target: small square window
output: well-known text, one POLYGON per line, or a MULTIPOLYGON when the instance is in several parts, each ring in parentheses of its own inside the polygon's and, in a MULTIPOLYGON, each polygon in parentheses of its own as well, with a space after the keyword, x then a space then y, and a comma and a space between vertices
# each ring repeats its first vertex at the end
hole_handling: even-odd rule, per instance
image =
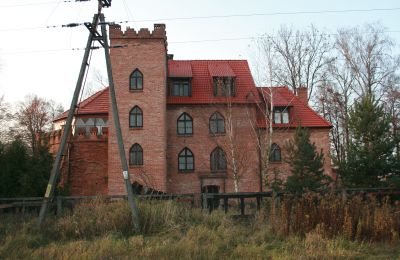
POLYGON ((187 96, 185 97, 191 96, 191 86, 189 81, 187 80, 175 80, 172 85, 172 90, 171 92, 172 96, 187 96))
POLYGON ((274 110, 274 123, 277 124, 286 124, 290 123, 289 110, 289 108, 285 107, 276 107, 274 110))

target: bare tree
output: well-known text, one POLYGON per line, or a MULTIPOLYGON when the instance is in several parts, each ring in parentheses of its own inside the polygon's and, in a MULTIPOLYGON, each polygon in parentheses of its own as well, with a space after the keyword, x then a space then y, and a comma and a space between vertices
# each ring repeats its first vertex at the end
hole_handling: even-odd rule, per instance
POLYGON ((83 90, 82 97, 80 98, 84 99, 92 95, 101 89, 102 89, 108 86, 108 79, 105 77, 104 76, 101 71, 95 68, 94 68, 92 72, 91 80, 86 84, 83 90))
POLYGON ((391 118, 391 124, 392 138, 396 140, 397 139, 396 149, 395 151, 398 159, 400 159, 400 76, 396 75, 391 80, 392 82, 386 90, 383 99, 386 112, 391 118))
MULTIPOLYGON (((14 118, 17 124, 14 128, 16 133, 23 137, 30 146, 33 152, 37 149, 38 145, 41 140, 40 134, 51 129, 52 121, 56 116, 57 112, 56 106, 54 102, 46 100, 35 95, 29 95, 31 96, 26 96, 24 101, 19 104, 18 111, 14 114, 14 118)), ((61 110, 60 105, 57 110, 61 110)))
POLYGON ((352 87, 355 80, 350 68, 342 61, 338 59, 328 65, 327 70, 326 79, 317 89, 316 107, 318 112, 324 116, 333 126, 330 136, 332 148, 332 154, 339 163, 346 159, 346 152, 350 141, 349 122, 349 110, 352 104, 353 92, 352 87))
MULTIPOLYGON (((308 99, 312 96, 315 87, 323 80, 325 71, 324 67, 330 63, 329 53, 332 48, 327 35, 319 31, 315 26, 311 25, 310 29, 306 31, 294 30, 293 27, 282 26, 278 32, 274 35, 267 35, 259 39, 258 47, 271 54, 262 56, 268 59, 265 64, 272 64, 273 70, 263 74, 270 79, 265 81, 273 83, 270 85, 282 85, 289 86, 296 95, 297 88, 301 86, 307 87, 308 91, 308 99)), ((264 70, 269 70, 267 65, 264 70)))
POLYGON ((353 105, 354 100, 366 95, 373 95, 379 100, 384 101, 387 109, 392 115, 393 135, 397 134, 397 122, 398 115, 396 111, 396 102, 398 102, 397 87, 399 83, 399 77, 395 75, 398 73, 399 58, 393 54, 393 48, 394 44, 384 32, 384 28, 378 24, 368 24, 361 28, 357 27, 348 29, 340 29, 335 40, 334 48, 331 54, 336 58, 326 67, 325 80, 318 88, 318 96, 316 103, 319 111, 328 120, 332 123, 333 127, 331 133, 332 155, 338 164, 347 160, 347 152, 351 139, 352 134, 349 128, 349 112, 353 105))
MULTIPOLYGON (((234 191, 239 193, 240 189, 239 185, 241 177, 249 170, 248 163, 248 154, 243 150, 244 144, 239 142, 240 138, 238 130, 244 127, 239 124, 246 119, 237 117, 239 116, 235 113, 231 97, 227 97, 226 106, 225 118, 226 126, 226 137, 224 140, 224 145, 228 151, 227 158, 230 162, 231 167, 232 171, 232 175, 234 186, 234 191)), ((251 140, 252 136, 248 139, 251 140)))
POLYGON ((399 58, 393 55, 394 42, 384 32, 384 28, 379 24, 366 24, 365 26, 339 30, 336 42, 336 48, 339 53, 339 57, 344 59, 354 77, 354 84, 350 85, 358 97, 369 95, 374 96, 379 100, 383 95, 385 90, 391 83, 392 76, 399 67, 399 58))

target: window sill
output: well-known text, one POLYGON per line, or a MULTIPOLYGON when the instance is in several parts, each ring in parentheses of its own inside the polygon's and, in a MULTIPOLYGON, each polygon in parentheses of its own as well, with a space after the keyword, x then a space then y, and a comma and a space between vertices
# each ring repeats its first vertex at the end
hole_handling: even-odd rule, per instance
POLYGON ((143 130, 143 127, 129 127, 129 130, 143 130))
POLYGON ((129 165, 129 167, 130 169, 143 168, 143 165, 129 165))
POLYGON ((227 170, 214 170, 216 171, 212 171, 209 173, 214 174, 226 174, 227 172, 227 170))
POLYGON ((271 161, 268 163, 273 164, 282 164, 282 161, 271 161))
POLYGON ((184 137, 182 138, 187 137, 193 137, 193 134, 177 134, 177 137, 184 137))
POLYGON ((209 133, 209 135, 213 137, 220 136, 225 136, 226 133, 225 132, 223 133, 209 133))
POLYGON ((189 174, 194 173, 194 170, 178 170, 178 174, 189 174))
POLYGON ((143 92, 143 89, 129 89, 129 92, 134 93, 139 92, 143 92))

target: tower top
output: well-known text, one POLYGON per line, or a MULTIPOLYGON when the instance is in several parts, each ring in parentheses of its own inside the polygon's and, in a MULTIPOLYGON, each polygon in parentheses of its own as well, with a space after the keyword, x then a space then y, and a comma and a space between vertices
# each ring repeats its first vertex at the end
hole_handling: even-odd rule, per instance
POLYGON ((119 25, 110 25, 110 31, 109 35, 110 39, 162 39, 166 40, 167 39, 166 32, 165 28, 166 28, 165 24, 154 24, 154 28, 152 32, 150 32, 148 28, 141 28, 137 33, 134 28, 127 27, 125 31, 122 31, 121 26, 119 25))

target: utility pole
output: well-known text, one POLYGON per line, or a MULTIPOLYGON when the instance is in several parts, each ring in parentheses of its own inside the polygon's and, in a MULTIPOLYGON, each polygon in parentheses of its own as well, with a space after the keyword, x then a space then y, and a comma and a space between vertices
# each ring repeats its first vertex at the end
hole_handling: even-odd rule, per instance
POLYGON ((66 143, 71 131, 73 118, 82 86, 83 79, 88 65, 88 60, 91 49, 91 46, 94 41, 98 41, 104 48, 108 75, 110 95, 111 98, 112 110, 117 137, 123 176, 128 196, 128 202, 131 209, 134 227, 138 231, 139 225, 138 210, 130 181, 130 177, 123 142, 115 94, 115 90, 113 81, 108 39, 106 28, 106 23, 102 11, 102 7, 111 7, 111 0, 98 0, 98 13, 94 15, 92 23, 85 23, 85 25, 89 31, 89 34, 78 78, 68 114, 63 134, 61 139, 59 148, 55 158, 50 177, 46 190, 39 215, 38 222, 39 227, 42 226, 47 210, 49 202, 53 199, 55 189, 60 173, 60 165, 66 143), (99 19, 101 24, 101 34, 97 31, 97 27, 99 24, 99 19))

